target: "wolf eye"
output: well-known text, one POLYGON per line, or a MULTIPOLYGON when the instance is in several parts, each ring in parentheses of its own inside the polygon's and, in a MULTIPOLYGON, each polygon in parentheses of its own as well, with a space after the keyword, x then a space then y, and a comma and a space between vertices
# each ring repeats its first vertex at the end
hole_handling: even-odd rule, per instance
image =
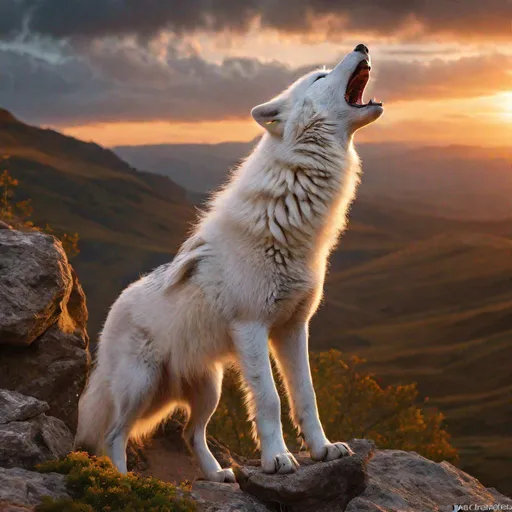
POLYGON ((313 83, 314 83, 320 79, 325 78, 326 75, 321 75, 317 77, 316 78, 313 83))

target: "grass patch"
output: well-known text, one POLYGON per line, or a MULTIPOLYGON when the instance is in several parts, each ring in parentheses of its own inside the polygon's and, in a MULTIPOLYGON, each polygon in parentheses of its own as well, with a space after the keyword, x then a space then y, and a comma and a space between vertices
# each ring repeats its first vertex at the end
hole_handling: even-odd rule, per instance
POLYGON ((136 512, 140 511, 157 512, 192 512, 196 510, 195 502, 189 497, 189 490, 183 485, 178 486, 152 478, 142 477, 132 473, 124 475, 120 474, 106 457, 92 457, 83 452, 73 452, 63 459, 55 461, 49 461, 39 465, 36 470, 43 473, 55 472, 66 475, 68 492, 73 498, 56 500, 47 497, 36 509, 37 512, 136 512))

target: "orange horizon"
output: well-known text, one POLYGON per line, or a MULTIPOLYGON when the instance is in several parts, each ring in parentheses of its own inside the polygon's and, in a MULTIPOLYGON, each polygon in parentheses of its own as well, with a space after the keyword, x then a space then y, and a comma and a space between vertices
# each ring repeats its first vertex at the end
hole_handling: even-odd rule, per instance
MULTIPOLYGON (((488 97, 443 100, 437 101, 408 101, 385 104, 385 114, 379 122, 357 134, 356 140, 363 142, 406 142, 428 145, 449 145, 456 144, 495 147, 509 146, 512 139, 512 91, 488 97)), ((247 118, 221 121, 183 122, 150 121, 144 122, 115 122, 70 126, 51 126, 65 134, 87 141, 92 141, 107 147, 123 145, 181 144, 189 143, 210 144, 226 142, 243 142, 252 140, 261 133, 261 128, 248 116, 247 118)))

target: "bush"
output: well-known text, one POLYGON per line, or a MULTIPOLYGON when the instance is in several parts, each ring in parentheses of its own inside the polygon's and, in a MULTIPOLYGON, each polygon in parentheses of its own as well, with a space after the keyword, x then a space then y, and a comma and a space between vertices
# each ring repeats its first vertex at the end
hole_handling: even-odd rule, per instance
POLYGON ((332 350, 322 353, 313 353, 310 358, 320 414, 327 436, 332 439, 370 438, 374 440, 379 448, 398 449, 416 452, 434 461, 448 460, 453 461, 457 458, 457 452, 449 443, 449 435, 443 427, 445 417, 439 412, 421 409, 418 405, 418 391, 415 384, 381 387, 372 376, 358 370, 358 366, 365 361, 356 357, 351 358, 349 363, 344 362, 339 351, 332 350))
MULTIPOLYGON (((439 412, 421 409, 418 405, 418 392, 415 384, 381 387, 372 376, 359 370, 362 360, 354 357, 347 363, 342 358, 342 354, 336 350, 320 353, 311 353, 310 359, 319 412, 327 437, 333 441, 348 440, 355 438, 369 438, 374 440, 378 448, 400 449, 416 452, 434 461, 448 460, 456 461, 458 452, 449 444, 449 435, 444 428, 444 416, 439 412)), ((256 445, 251 435, 251 425, 248 421, 243 405, 244 400, 237 374, 228 371, 225 380, 222 400, 212 420, 209 432, 236 453, 246 456, 255 456, 256 445)), ((289 410, 283 387, 276 374, 283 412, 283 426, 285 438, 290 448, 300 449, 301 442, 288 417, 289 410)))
POLYGON ((195 504, 188 495, 188 489, 184 486, 178 486, 160 481, 154 478, 146 478, 130 473, 123 475, 118 472, 106 457, 91 457, 83 452, 75 452, 70 454, 64 459, 56 461, 49 461, 39 465, 36 470, 43 473, 54 472, 66 475, 68 492, 73 499, 54 500, 48 497, 36 508, 37 512, 134 512, 140 511, 157 512, 191 512, 196 510, 195 504))
MULTIPOLYGON (((15 229, 22 230, 33 230, 42 231, 55 236, 59 238, 66 253, 69 258, 76 256, 79 252, 78 244, 79 238, 78 234, 56 233, 48 224, 43 228, 36 227, 30 219, 33 210, 30 199, 25 201, 15 202, 13 200, 16 188, 19 184, 18 180, 12 177, 6 168, 0 175, 0 219, 15 229)), ((9 159, 8 155, 4 155, 0 160, 5 166, 9 159)))
MULTIPOLYGON (((0 176, 0 219, 7 223, 16 227, 21 226, 29 228, 33 227, 32 223, 29 219, 32 213, 32 208, 29 200, 13 203, 14 189, 18 186, 19 182, 10 175, 7 169, 4 169, 0 176)), ((0 160, 8 161, 8 157, 4 156, 0 160)))

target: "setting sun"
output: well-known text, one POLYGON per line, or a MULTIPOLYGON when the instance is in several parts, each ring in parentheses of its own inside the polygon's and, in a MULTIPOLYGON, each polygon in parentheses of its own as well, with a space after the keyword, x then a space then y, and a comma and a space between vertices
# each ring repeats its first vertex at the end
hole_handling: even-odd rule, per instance
POLYGON ((503 107, 503 114, 505 118, 507 120, 512 122, 512 91, 511 91, 498 96, 501 100, 503 107))

